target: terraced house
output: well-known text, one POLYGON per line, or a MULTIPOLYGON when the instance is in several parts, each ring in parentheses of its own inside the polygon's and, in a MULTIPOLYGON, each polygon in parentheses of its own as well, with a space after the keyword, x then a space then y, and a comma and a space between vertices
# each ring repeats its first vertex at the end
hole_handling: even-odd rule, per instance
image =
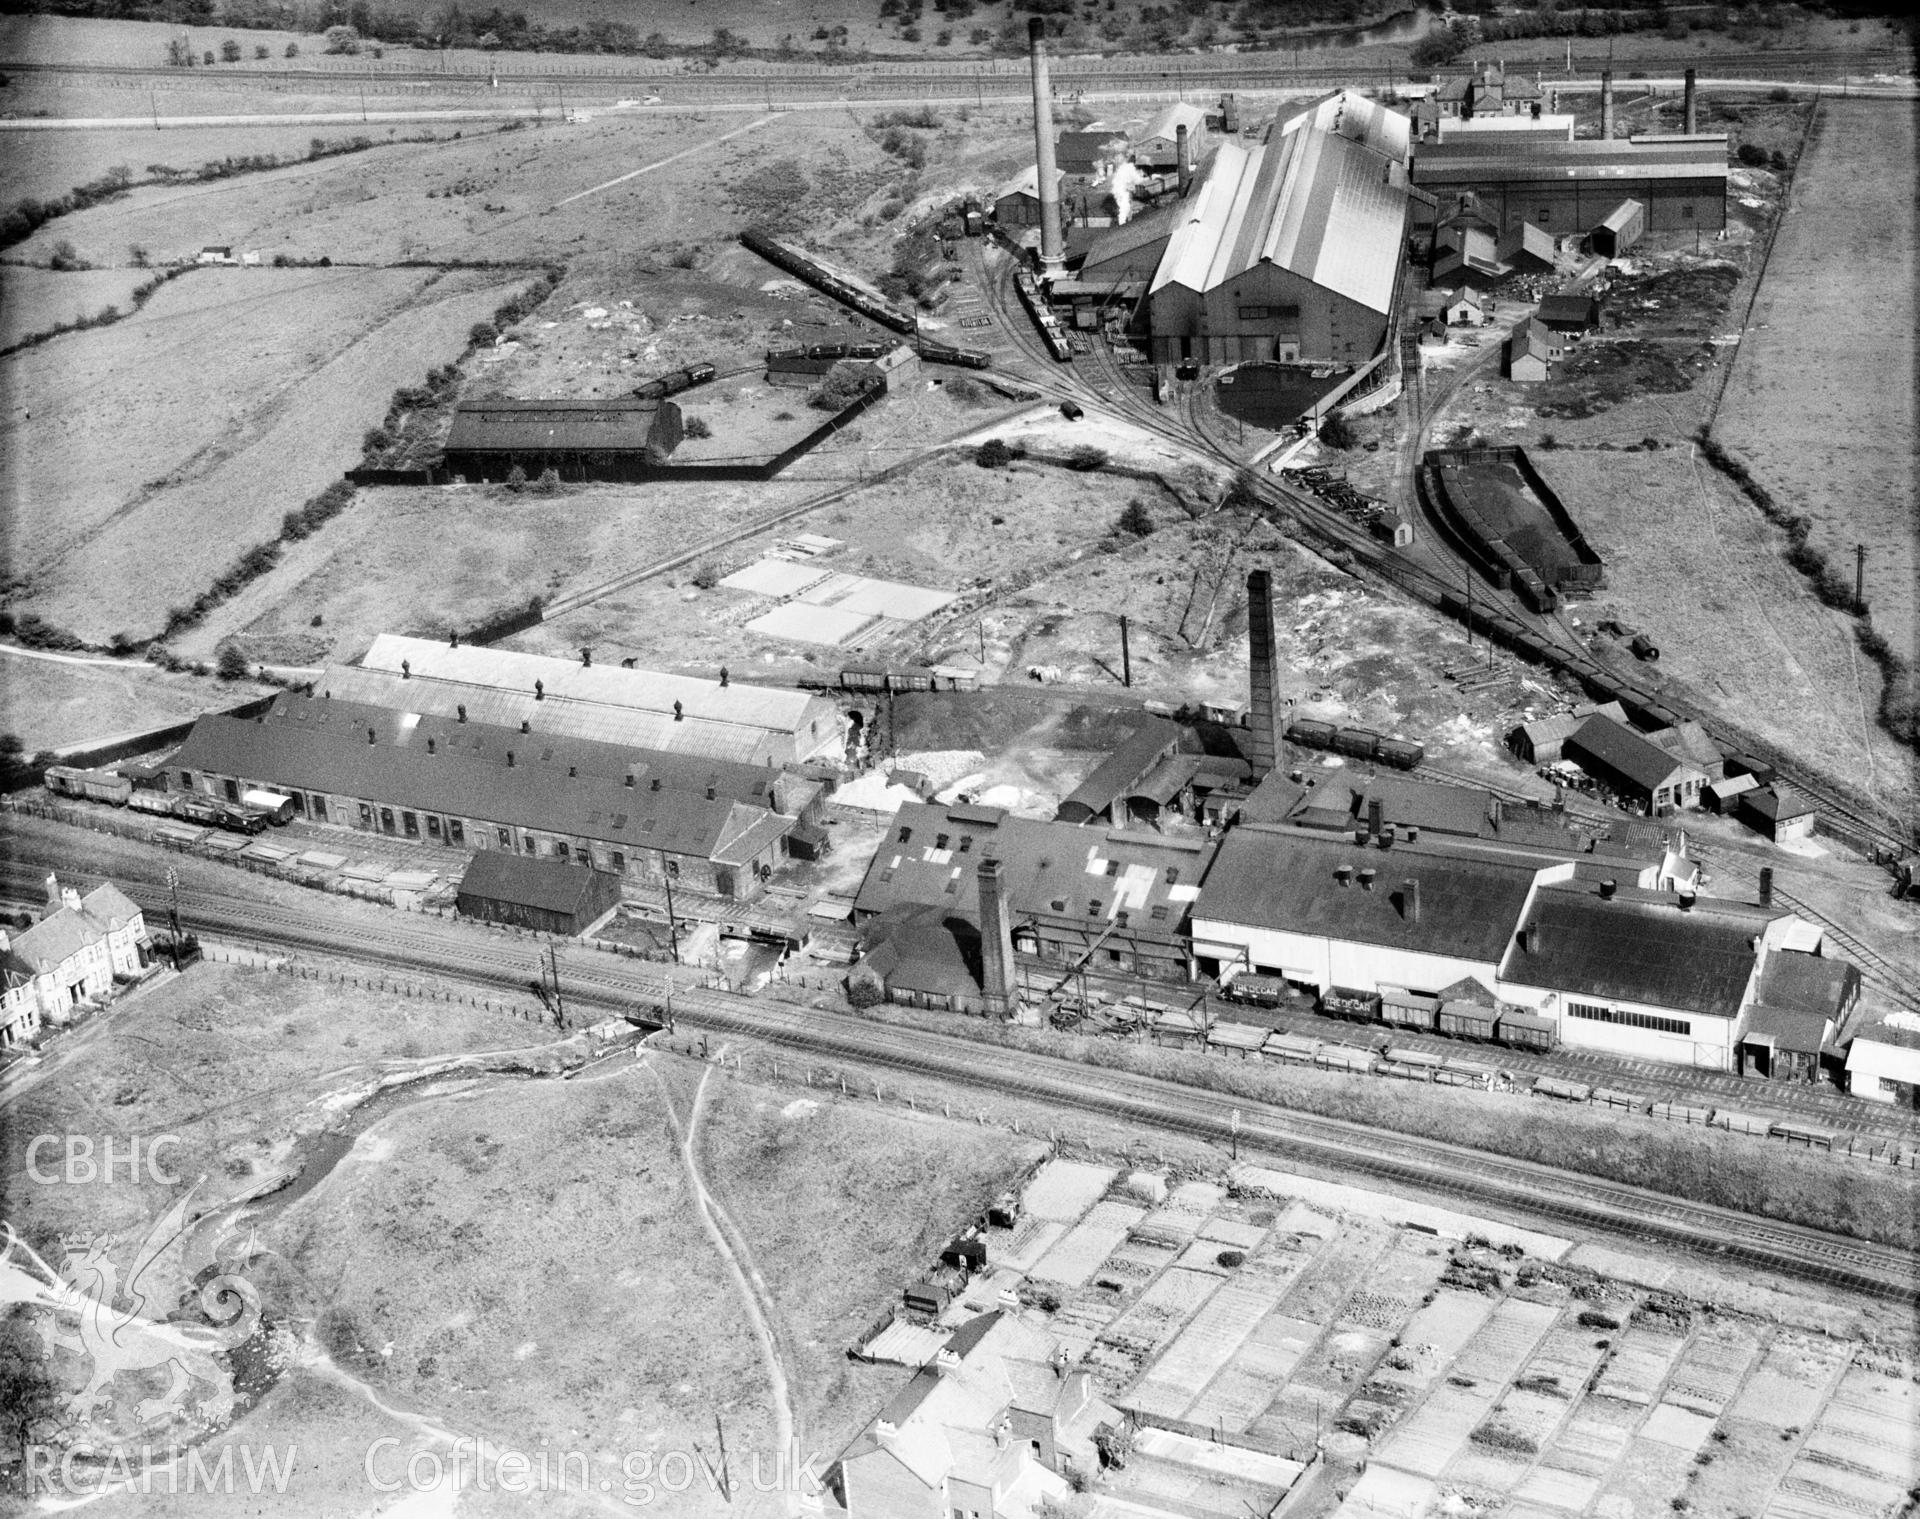
POLYGON ((136 979, 148 962, 148 940, 141 909, 109 882, 85 894, 61 886, 56 876, 48 875, 46 914, 29 929, 11 932, 0 928, 0 1047, 11 1047, 31 1040, 46 1022, 64 1022, 76 1007, 109 994, 117 978, 136 979))

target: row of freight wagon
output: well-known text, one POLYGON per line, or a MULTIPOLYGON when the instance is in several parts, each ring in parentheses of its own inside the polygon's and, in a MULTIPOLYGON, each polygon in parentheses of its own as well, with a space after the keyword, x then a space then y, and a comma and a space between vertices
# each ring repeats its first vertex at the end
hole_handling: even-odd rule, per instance
POLYGON ((1288 741, 1303 747, 1334 752, 1353 758, 1381 763, 1405 770, 1415 769, 1424 760, 1424 745, 1416 741, 1382 735, 1364 728, 1344 727, 1316 719, 1296 719, 1287 726, 1285 736, 1288 741))
POLYGON ((1021 303, 1034 323, 1053 358, 1058 362, 1070 362, 1073 355, 1066 329, 1062 327, 1031 274, 1025 268, 1015 272, 1015 287, 1021 303))
POLYGON ((918 318, 833 272, 799 250, 753 229, 740 234, 740 242, 753 252, 863 316, 912 340, 923 361, 980 369, 990 367, 989 355, 926 339, 920 335, 918 318))
POLYGON ((256 835, 271 825, 285 824, 295 813, 291 797, 262 790, 247 790, 235 801, 224 801, 195 792, 175 793, 135 787, 129 778, 112 770, 54 766, 44 773, 45 788, 55 795, 106 803, 194 824, 256 835))
POLYGON ((717 370, 713 363, 703 361, 657 376, 634 388, 633 395, 637 398, 647 400, 663 399, 708 382, 716 378, 717 370))
MULTIPOLYGON (((1386 992, 1331 987, 1318 996, 1318 1010, 1322 1015, 1351 1022, 1380 1025, 1539 1052, 1550 1052, 1557 1043, 1553 1021, 1522 1013, 1493 1008, 1456 999, 1450 1000, 1397 989, 1386 992)), ((1242 972, 1226 982, 1220 994, 1227 1000, 1271 1009, 1288 1005, 1297 995, 1282 977, 1242 972)))

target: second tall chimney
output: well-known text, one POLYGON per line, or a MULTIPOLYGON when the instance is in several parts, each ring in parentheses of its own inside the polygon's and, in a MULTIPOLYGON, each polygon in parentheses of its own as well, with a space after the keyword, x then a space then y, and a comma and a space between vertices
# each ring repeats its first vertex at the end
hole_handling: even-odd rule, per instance
POLYGON ((1044 280, 1056 279, 1064 268, 1063 237, 1051 107, 1051 90, 1043 20, 1036 16, 1029 19, 1029 35, 1036 153, 1037 189, 1041 219, 1040 277, 1044 280))
POLYGON ((1758 904, 1762 907, 1771 907, 1773 900, 1774 876, 1773 866, 1760 868, 1759 877, 1758 904))
POLYGON ((1248 575, 1250 671, 1248 758, 1253 768, 1256 784, 1276 767, 1281 753, 1281 704, 1276 656, 1272 585, 1269 571, 1257 568, 1248 575))
POLYGON ((1177 188, 1179 194, 1184 197, 1190 188, 1192 168, 1190 131, 1186 124, 1180 123, 1176 129, 1177 188))
POLYGON ((1611 69, 1602 71, 1601 82, 1601 118, 1600 135, 1603 140, 1611 141, 1614 136, 1614 109, 1613 82, 1611 69))
POLYGON ((1012 1018, 1020 1011, 1020 1001, 1001 861, 987 857, 978 865, 977 880, 982 956, 983 1011, 988 1017, 1012 1018))
POLYGON ((1697 72, 1695 68, 1689 67, 1684 70, 1683 131, 1688 136, 1696 135, 1698 130, 1697 103, 1696 95, 1697 87, 1697 72))

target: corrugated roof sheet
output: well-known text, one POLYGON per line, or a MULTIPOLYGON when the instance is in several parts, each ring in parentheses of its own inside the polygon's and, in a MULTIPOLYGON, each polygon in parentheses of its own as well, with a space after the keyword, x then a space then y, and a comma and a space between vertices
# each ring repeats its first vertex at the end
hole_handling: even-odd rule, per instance
POLYGON ((1408 200, 1406 190, 1388 182, 1388 170, 1376 156, 1347 139, 1308 127, 1249 149, 1232 140, 1222 144, 1189 215, 1174 233, 1150 288, 1156 291, 1171 283, 1204 293, 1264 262, 1270 262, 1378 312, 1389 312, 1394 301, 1408 200))
POLYGON ((1701 897, 1692 911, 1682 911, 1676 897, 1626 888, 1610 900, 1601 897, 1594 882, 1542 886, 1526 919, 1524 947, 1517 941, 1501 968, 1501 980, 1558 991, 1570 997, 1634 1003, 1721 1018, 1734 1019, 1741 1010, 1755 966, 1754 942, 1770 919, 1787 914, 1701 897))
POLYGON ((1529 134, 1458 138, 1442 142, 1422 142, 1415 146, 1412 172, 1415 184, 1434 185, 1553 180, 1582 181, 1615 179, 1623 181, 1728 177, 1726 142, 1722 139, 1680 139, 1635 141, 1580 139, 1572 142, 1529 134))
POLYGON ((1353 90, 1339 90, 1318 100, 1283 123, 1279 130, 1286 135, 1306 127, 1337 134, 1381 156, 1404 165, 1408 159, 1412 140, 1411 118, 1353 90))
POLYGON ((755 762, 808 756, 840 741, 845 721, 832 701, 808 692, 734 682, 723 688, 716 680, 600 664, 588 668, 572 660, 472 646, 452 648, 439 641, 386 634, 378 636, 360 663, 363 669, 400 673, 403 661, 410 665, 413 686, 437 685, 462 693, 452 700, 472 703, 476 692, 494 691, 511 698, 511 724, 541 713, 545 725, 588 724, 567 730, 656 749, 692 751, 755 762), (618 719, 619 734, 589 730, 593 717, 618 719), (542 682, 545 698, 529 711, 536 681, 542 682), (681 721, 674 721, 674 702, 682 704, 681 721))
POLYGON ((1758 986, 1757 999, 1770 1006, 1799 1009, 1839 1019, 1858 994, 1861 978, 1857 967, 1843 960, 1799 952, 1777 951, 1769 955, 1758 986))
POLYGON ((1304 934, 1492 963, 1498 962, 1519 919, 1537 872, 1536 863, 1463 858, 1422 842, 1383 849, 1355 846, 1350 840, 1242 826, 1227 835, 1204 884, 1195 920, 1304 934), (1410 877, 1420 882, 1420 910, 1417 919, 1407 913, 1400 883, 1410 877), (1362 888, 1357 873, 1368 868, 1377 872, 1372 889, 1362 888), (1344 867, 1353 873, 1344 886, 1334 872, 1344 867))
POLYGON ((1138 140, 1142 143, 1163 139, 1170 145, 1175 143, 1179 126, 1184 125, 1189 129, 1191 145, 1197 149, 1199 135, 1205 128, 1206 113, 1200 106, 1184 102, 1174 102, 1161 111, 1138 140))
POLYGON ((1177 724, 1150 716, 1060 803, 1056 819, 1077 823, 1097 814, 1107 813, 1145 780, 1167 754, 1177 746, 1183 733, 1177 724))

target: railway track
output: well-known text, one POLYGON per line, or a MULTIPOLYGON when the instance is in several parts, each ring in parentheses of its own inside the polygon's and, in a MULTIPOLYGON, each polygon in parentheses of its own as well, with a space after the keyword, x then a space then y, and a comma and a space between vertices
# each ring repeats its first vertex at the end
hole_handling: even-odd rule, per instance
MULTIPOLYGON (((701 73, 639 61, 560 64, 532 55, 504 54, 481 66, 451 68, 396 60, 357 60, 330 66, 318 59, 291 66, 223 66, 194 81, 201 87, 240 84, 317 89, 384 85, 475 89, 499 86, 595 84, 659 94, 664 104, 727 100, 778 103, 782 97, 891 98, 903 90, 922 100, 983 100, 989 95, 1022 98, 1030 88, 1025 59, 992 60, 977 64, 894 62, 839 66, 744 67, 701 73)), ((1189 90, 1305 90, 1352 81, 1357 73, 1394 81, 1407 76, 1405 66, 1358 68, 1351 62, 1302 67, 1292 49, 1250 54, 1188 55, 1177 59, 1059 57, 1052 64, 1056 93, 1178 93, 1189 90)), ((1911 58, 1897 49, 1786 49, 1761 53, 1662 53, 1632 60, 1631 75, 1663 78, 1694 66, 1708 88, 1713 77, 1811 82, 1911 72, 1911 58)), ((3 63, 10 74, 179 82, 184 71, 163 65, 69 63, 25 60, 3 63)), ((1552 71, 1564 89, 1595 88, 1601 70, 1620 67, 1603 52, 1579 53, 1552 71)))
MULTIPOLYGON (((1854 1291, 1901 1301, 1920 1297, 1915 1261, 1903 1252, 1430 1140, 1382 1135, 1363 1125, 1305 1115, 1242 1098, 1219 1096, 1165 1081, 908 1028, 669 983, 668 969, 569 947, 560 959, 566 998, 573 1004, 630 1012, 637 1006, 658 1010, 670 996, 677 1020, 713 1032, 737 1032, 817 1056, 1041 1103, 1051 1112, 1081 1112, 1219 1144, 1229 1142, 1350 1180, 1357 1177, 1474 1206, 1507 1208, 1569 1228, 1594 1229, 1675 1244, 1854 1291)), ((352 919, 303 911, 192 885, 182 897, 192 927, 203 934, 349 958, 521 993, 534 981, 545 945, 518 943, 435 920, 352 919)), ((165 908, 164 866, 157 860, 151 869, 122 871, 125 889, 148 911, 165 908)), ((13 890, 37 891, 42 866, 15 855, 0 863, 0 881, 13 890)))

